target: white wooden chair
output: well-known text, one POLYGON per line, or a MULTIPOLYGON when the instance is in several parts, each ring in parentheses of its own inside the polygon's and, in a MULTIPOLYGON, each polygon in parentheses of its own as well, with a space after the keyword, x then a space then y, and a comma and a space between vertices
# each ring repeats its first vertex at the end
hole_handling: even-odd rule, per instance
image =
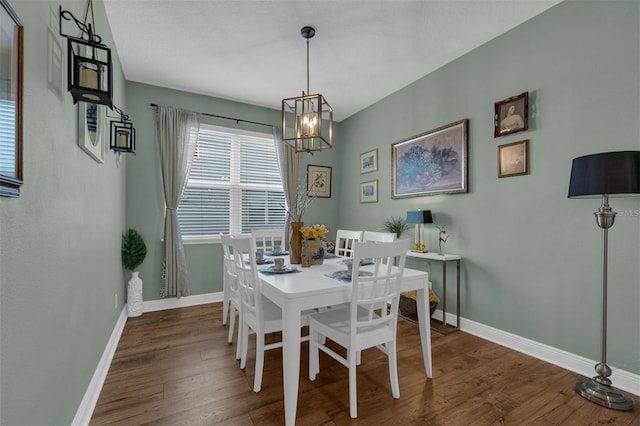
POLYGON ((336 233, 335 255, 343 257, 352 257, 353 246, 355 242, 361 242, 363 232, 361 231, 345 230, 339 229, 336 233))
MULTIPOLYGON (((241 293, 242 313, 242 320, 240 336, 242 352, 240 368, 245 369, 248 350, 248 336, 251 330, 256 334, 256 360, 254 382, 254 392, 258 393, 261 389, 264 361, 264 351, 272 349, 282 347, 282 341, 265 344, 265 335, 276 332, 282 331, 282 313, 280 308, 260 293, 260 281, 256 264, 255 253, 256 249, 254 240, 250 238, 238 238, 231 236, 231 243, 234 253, 234 264, 241 293)), ((308 325, 308 318, 311 311, 302 313, 301 325, 308 325)), ((307 336, 302 340, 309 340, 307 336)))
POLYGON ((364 231, 362 241, 365 242, 392 242, 396 240, 396 233, 381 232, 369 231, 364 231))
MULTIPOLYGON (((232 252, 232 239, 230 235, 220 235, 224 257, 224 275, 223 280, 225 299, 224 306, 230 312, 226 313, 223 307, 223 323, 225 323, 228 315, 230 314, 228 339, 228 343, 232 343, 234 332, 236 315, 238 318, 238 333, 236 355, 236 359, 240 359, 241 353, 240 331, 242 322, 241 297, 240 289, 237 277, 234 260, 234 256, 232 252)), ((249 237, 244 238, 249 239, 249 237)))
POLYGON ((280 229, 261 229, 252 231, 251 235, 254 240, 256 245, 256 249, 261 249, 265 251, 274 251, 277 247, 281 250, 285 250, 285 232, 284 228, 280 229))
POLYGON ((394 242, 384 243, 355 243, 353 255, 353 275, 351 289, 351 300, 348 308, 329 310, 311 316, 309 320, 310 339, 309 354, 309 379, 314 380, 319 371, 319 350, 323 351, 349 369, 349 395, 350 417, 357 418, 357 391, 356 378, 357 352, 376 346, 388 356, 390 382, 393 396, 397 400, 400 396, 397 369, 396 344, 397 324, 397 316, 401 283, 409 240, 399 240, 394 242), (346 358, 336 352, 324 344, 325 337, 346 348, 346 358), (360 260, 366 258, 373 259, 375 265, 360 267, 360 260), (373 271, 372 275, 359 275, 361 269, 373 271), (395 258, 398 267, 393 267, 395 258))

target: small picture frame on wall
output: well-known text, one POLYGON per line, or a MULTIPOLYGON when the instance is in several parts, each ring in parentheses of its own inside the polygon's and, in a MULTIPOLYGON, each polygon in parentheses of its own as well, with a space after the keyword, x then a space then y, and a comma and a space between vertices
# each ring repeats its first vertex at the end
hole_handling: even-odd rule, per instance
POLYGON ((331 180, 332 168, 327 166, 311 165, 307 165, 307 190, 310 195, 322 198, 331 198, 331 180))
POLYGON ((374 203, 378 202, 378 179, 370 181, 360 183, 360 203, 374 203))
POLYGON ((378 149, 376 149, 360 154, 360 174, 374 172, 378 170, 378 149))
POLYGON ((525 175, 529 173, 528 154, 528 146, 529 140, 515 142, 498 146, 498 176, 499 178, 525 175))
POLYGON ((518 95, 495 103, 494 110, 494 138, 527 130, 528 128, 528 91, 518 95))

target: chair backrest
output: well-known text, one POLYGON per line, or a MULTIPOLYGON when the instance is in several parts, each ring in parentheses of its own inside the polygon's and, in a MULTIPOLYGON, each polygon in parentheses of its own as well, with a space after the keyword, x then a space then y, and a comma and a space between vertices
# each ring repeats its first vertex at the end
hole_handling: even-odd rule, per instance
POLYGON ((363 231, 363 242, 392 242, 396 240, 396 233, 381 232, 369 231, 363 231))
POLYGON ((261 229, 252 231, 251 235, 254 240, 257 249, 262 249, 265 251, 272 251, 279 246, 281 251, 285 249, 285 232, 284 228, 280 229, 261 229))
POLYGON ((354 339, 359 332, 376 328, 387 327, 390 332, 395 333, 400 292, 406 257, 406 253, 409 247, 409 242, 405 238, 397 241, 384 243, 368 242, 355 243, 353 255, 351 310, 351 338, 354 339), (373 266, 359 266, 363 258, 374 262, 373 266), (365 311, 369 314, 365 317, 357 314, 365 311), (366 269, 361 275, 360 269, 366 269))
POLYGON ((221 234, 220 237, 223 250, 224 273, 223 280, 223 285, 229 289, 229 293, 231 297, 239 302, 240 300, 240 290, 237 278, 237 274, 235 266, 232 244, 232 239, 230 235, 221 234))
POLYGON ((263 317, 262 312, 261 296, 255 256, 256 248, 253 238, 245 236, 231 236, 231 246, 233 250, 234 264, 235 271, 237 275, 237 280, 240 290, 240 296, 244 321, 252 322, 253 321, 261 322, 263 317))
POLYGON ((362 241, 362 231, 345 230, 339 229, 336 234, 335 254, 338 256, 347 257, 351 257, 353 249, 354 243, 362 241))

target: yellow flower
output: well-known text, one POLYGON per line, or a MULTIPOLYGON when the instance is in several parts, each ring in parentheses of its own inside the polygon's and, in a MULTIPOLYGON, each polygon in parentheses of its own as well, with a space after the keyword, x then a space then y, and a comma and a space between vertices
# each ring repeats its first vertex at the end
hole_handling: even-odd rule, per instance
POLYGON ((328 232, 328 230, 325 225, 321 224, 314 224, 313 226, 300 228, 300 232, 303 240, 321 240, 325 238, 328 232))

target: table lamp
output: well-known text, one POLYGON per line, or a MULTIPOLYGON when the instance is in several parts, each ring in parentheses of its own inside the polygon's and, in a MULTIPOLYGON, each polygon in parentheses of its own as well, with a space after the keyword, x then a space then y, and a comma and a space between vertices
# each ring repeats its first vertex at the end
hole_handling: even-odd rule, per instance
POLYGON ((411 211, 407 212, 407 216, 406 221, 407 224, 417 224, 418 241, 414 244, 414 252, 420 252, 425 253, 429 251, 426 250, 421 238, 422 232, 422 225, 424 224, 433 223, 432 215, 430 210, 419 210, 417 211, 411 211))
POLYGON ((611 369, 606 363, 607 301, 607 271, 608 229, 613 226, 616 214, 608 204, 609 197, 616 197, 640 195, 640 151, 621 151, 588 155, 573 159, 568 195, 569 198, 602 198, 602 204, 598 211, 594 213, 597 225, 602 229, 601 276, 601 362, 595 365, 597 376, 589 380, 581 380, 576 383, 575 388, 576 392, 590 401, 609 408, 620 410, 629 410, 633 409, 634 402, 632 398, 621 391, 613 387, 610 379, 611 369))

